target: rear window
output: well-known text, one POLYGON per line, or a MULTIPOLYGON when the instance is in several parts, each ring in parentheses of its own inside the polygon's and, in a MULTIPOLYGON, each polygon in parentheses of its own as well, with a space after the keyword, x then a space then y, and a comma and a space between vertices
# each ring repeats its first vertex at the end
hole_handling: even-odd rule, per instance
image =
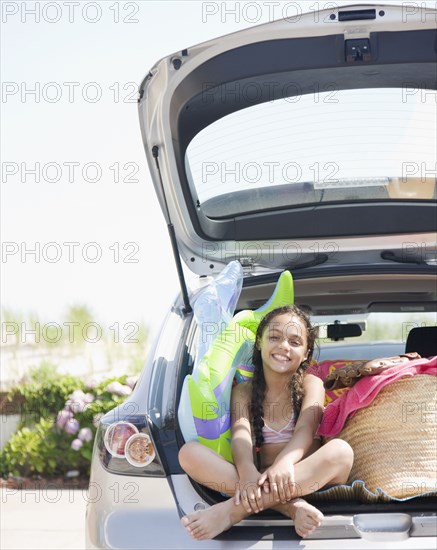
POLYGON ((208 217, 223 217, 248 212, 285 207, 334 202, 356 202, 374 200, 399 200, 404 201, 431 200, 436 198, 436 153, 437 149, 436 106, 436 91, 405 88, 336 90, 334 84, 331 89, 307 95, 299 95, 252 106, 226 116, 201 131, 190 143, 186 155, 187 173, 198 199, 198 205, 208 217))
POLYGON ((319 338, 317 340, 316 356, 318 360, 333 359, 370 359, 382 357, 389 357, 404 353, 409 332, 415 328, 437 326, 437 320, 436 313, 429 311, 417 311, 408 313, 400 312, 374 312, 367 314, 350 315, 344 316, 339 315, 331 316, 315 316, 311 318, 313 324, 318 327, 319 338), (334 323, 351 323, 360 325, 362 332, 361 336, 349 337, 335 341, 327 338, 327 325, 334 323))

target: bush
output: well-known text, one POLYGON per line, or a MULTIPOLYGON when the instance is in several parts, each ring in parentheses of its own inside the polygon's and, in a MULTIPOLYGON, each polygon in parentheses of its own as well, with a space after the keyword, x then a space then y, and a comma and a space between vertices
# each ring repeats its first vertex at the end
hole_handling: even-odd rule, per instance
POLYGON ((63 475, 72 470, 77 470, 80 475, 88 475, 92 454, 93 442, 99 417, 120 404, 131 392, 135 380, 125 375, 104 380, 98 383, 94 380, 84 381, 77 377, 57 374, 55 367, 45 364, 33 371, 26 382, 12 389, 9 395, 10 399, 18 395, 24 397, 24 404, 21 411, 21 424, 19 429, 0 452, 0 476, 5 477, 10 475, 25 477, 36 475, 47 477, 63 475))
POLYGON ((1 461, 2 474, 10 474, 18 476, 27 476, 31 474, 47 471, 53 472, 56 467, 56 459, 53 455, 55 448, 54 442, 50 441, 50 432, 53 424, 48 420, 42 419, 31 429, 24 427, 14 434, 1 452, 1 461))
POLYGON ((76 389, 84 389, 84 382, 77 377, 69 375, 59 375, 56 368, 53 364, 44 362, 38 367, 30 371, 29 375, 20 384, 9 391, 9 399, 12 400, 18 397, 22 398, 23 404, 21 408, 21 426, 32 426, 39 421, 40 418, 49 418, 56 417, 58 411, 63 408, 68 396, 76 389))

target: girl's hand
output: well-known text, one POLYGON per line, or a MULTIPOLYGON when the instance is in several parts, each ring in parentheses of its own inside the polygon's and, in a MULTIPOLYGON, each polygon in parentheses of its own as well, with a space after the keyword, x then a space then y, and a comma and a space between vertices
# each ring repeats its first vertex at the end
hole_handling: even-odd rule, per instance
POLYGON ((234 496, 234 501, 235 505, 239 505, 241 503, 246 512, 251 514, 253 513, 257 513, 263 510, 262 492, 262 488, 259 484, 259 480, 261 475, 254 467, 253 471, 245 473, 240 477, 234 496))
POLYGON ((274 499, 275 500, 284 504, 292 499, 296 497, 296 490, 294 478, 294 465, 289 461, 283 459, 271 465, 260 477, 258 483, 261 487, 268 483, 269 487, 274 499))

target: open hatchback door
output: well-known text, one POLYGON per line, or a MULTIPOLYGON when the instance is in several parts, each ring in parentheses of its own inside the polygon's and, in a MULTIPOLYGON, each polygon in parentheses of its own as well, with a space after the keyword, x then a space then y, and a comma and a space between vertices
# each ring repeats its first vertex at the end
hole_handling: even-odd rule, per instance
POLYGON ((296 19, 274 21, 184 49, 156 63, 140 87, 139 112, 146 153, 154 183, 165 218, 175 234, 175 246, 190 269, 200 275, 216 273, 235 258, 252 274, 318 265, 377 264, 394 261, 435 263, 436 223, 436 79, 436 10, 392 5, 357 5, 304 14, 296 19))

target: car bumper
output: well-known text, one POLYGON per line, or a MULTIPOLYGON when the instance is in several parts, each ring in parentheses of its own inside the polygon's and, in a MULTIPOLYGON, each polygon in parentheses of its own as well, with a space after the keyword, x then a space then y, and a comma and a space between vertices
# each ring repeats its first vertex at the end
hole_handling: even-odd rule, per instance
MULTIPOLYGON (((284 527, 284 523, 280 520, 281 526, 265 526, 255 525, 252 520, 247 520, 226 533, 220 540, 195 541, 187 533, 181 524, 173 493, 168 478, 134 477, 110 474, 102 466, 99 461, 94 461, 88 495, 86 518, 86 548, 91 549, 200 549, 278 549, 337 550, 341 548, 353 550, 381 548, 381 541, 375 541, 358 538, 323 538, 323 540, 296 540, 291 525, 284 527), (287 536, 289 528, 291 536, 287 536)), ((436 550, 436 537, 411 537, 404 540, 391 540, 388 536, 382 543, 386 550, 436 550)), ((185 476, 173 476, 172 482, 178 494, 183 490, 184 497, 179 503, 187 513, 192 512, 195 504, 193 499, 195 492, 185 476)), ((335 518, 326 518, 327 523, 335 522, 335 518)))

